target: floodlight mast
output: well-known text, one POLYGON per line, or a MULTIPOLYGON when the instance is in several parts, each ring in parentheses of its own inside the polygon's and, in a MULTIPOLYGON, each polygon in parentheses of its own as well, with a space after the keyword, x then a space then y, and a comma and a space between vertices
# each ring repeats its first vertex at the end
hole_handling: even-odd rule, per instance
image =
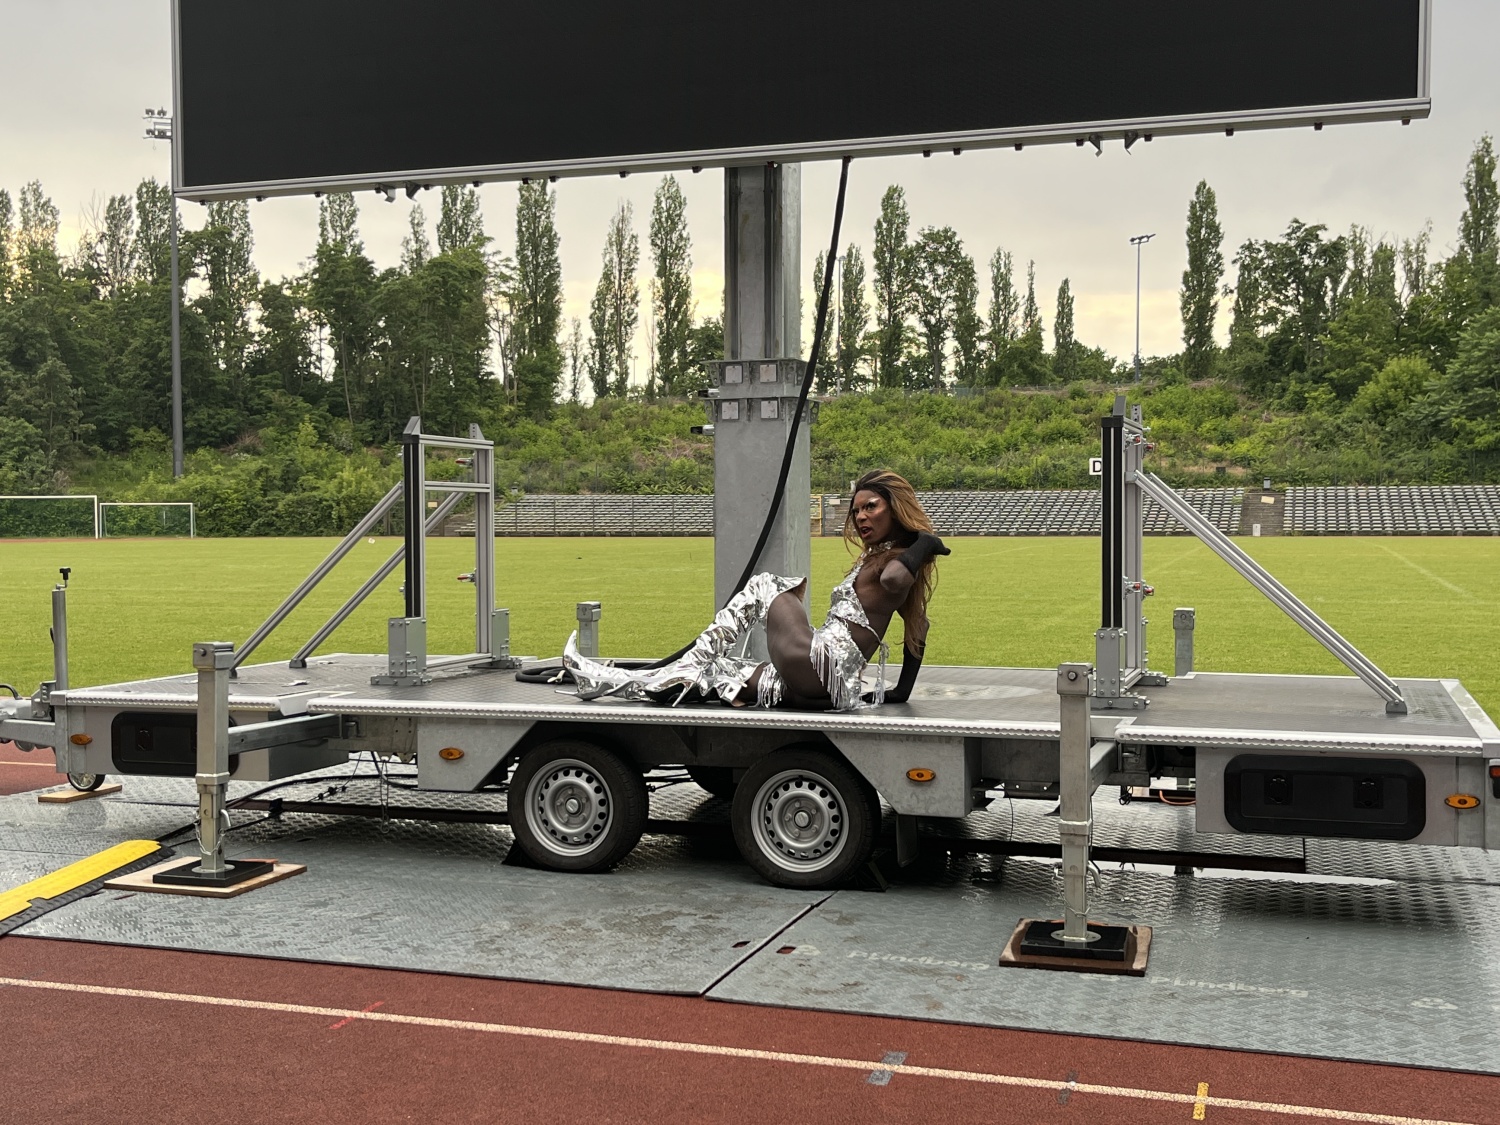
MULTIPOLYGON (((180 332, 180 291, 177 206, 175 194, 168 189, 171 202, 170 231, 171 336, 171 399, 173 466, 173 478, 182 478, 184 471, 184 444, 180 332)), ((164 107, 153 111, 148 107, 144 113, 146 139, 171 143, 173 139, 173 119, 164 107)))
POLYGON ((1135 329, 1134 368, 1136 384, 1141 381, 1142 368, 1140 351, 1141 293, 1141 247, 1155 237, 1155 233, 1132 236, 1129 241, 1137 250, 1136 320, 1135 329))

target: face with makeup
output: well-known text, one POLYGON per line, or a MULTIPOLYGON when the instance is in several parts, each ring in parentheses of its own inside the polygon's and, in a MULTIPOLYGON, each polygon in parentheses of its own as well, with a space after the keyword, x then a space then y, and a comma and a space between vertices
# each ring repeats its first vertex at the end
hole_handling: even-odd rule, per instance
POLYGON ((871 490, 863 490, 856 493, 851 503, 851 511, 855 527, 861 541, 866 548, 884 542, 892 538, 896 530, 896 521, 889 502, 878 492, 871 490))

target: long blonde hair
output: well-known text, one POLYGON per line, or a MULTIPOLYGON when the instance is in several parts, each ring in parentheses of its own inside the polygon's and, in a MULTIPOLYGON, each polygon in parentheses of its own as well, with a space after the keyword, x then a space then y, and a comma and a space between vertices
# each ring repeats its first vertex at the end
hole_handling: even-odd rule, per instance
MULTIPOLYGON (((862 491, 872 491, 886 500, 896 526, 896 545, 882 551, 873 551, 865 558, 865 562, 883 567, 892 557, 905 549, 920 531, 934 531, 933 524, 920 503, 913 488, 905 478, 888 470, 873 470, 860 477, 853 486, 850 508, 843 529, 843 537, 851 550, 866 551, 855 525, 853 497, 862 491)), ((922 565, 904 603, 898 610, 903 620, 906 636, 915 652, 922 653, 929 625, 926 608, 937 582, 936 560, 935 556, 922 565)))

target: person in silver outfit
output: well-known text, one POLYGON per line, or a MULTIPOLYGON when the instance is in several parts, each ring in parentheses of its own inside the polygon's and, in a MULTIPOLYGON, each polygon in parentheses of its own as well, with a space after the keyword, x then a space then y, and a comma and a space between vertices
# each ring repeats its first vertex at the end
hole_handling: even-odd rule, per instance
POLYGON ((579 655, 574 633, 564 649, 564 663, 584 699, 610 697, 670 704, 718 699, 725 704, 840 711, 908 699, 922 661, 928 628, 926 607, 936 579, 935 557, 952 553, 936 535, 909 482, 895 473, 878 469, 857 480, 843 537, 860 552, 851 570, 833 591, 828 615, 820 628, 810 626, 806 603, 808 579, 763 573, 753 576, 682 655, 662 668, 622 669, 579 655), (895 613, 902 614, 905 636, 899 682, 890 690, 885 686, 886 646, 883 637, 895 613), (769 662, 756 662, 735 656, 733 650, 755 624, 765 622, 769 662), (873 692, 865 692, 862 675, 878 651, 879 669, 873 692))

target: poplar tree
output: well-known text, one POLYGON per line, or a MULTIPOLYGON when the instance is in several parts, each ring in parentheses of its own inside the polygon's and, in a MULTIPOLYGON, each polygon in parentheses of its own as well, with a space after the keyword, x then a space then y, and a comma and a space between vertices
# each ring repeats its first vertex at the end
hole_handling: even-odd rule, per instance
POLYGON ((1494 305, 1500 298, 1500 266, 1497 262, 1497 222, 1500 218, 1500 194, 1496 181, 1496 157, 1491 136, 1485 134, 1476 145, 1467 168, 1463 184, 1466 206, 1460 221, 1460 249, 1471 277, 1474 294, 1482 306, 1494 305))
POLYGON ((909 216, 903 189, 898 185, 890 185, 882 198, 880 214, 875 225, 873 261, 877 342, 877 384, 882 387, 902 386, 901 365, 906 319, 910 307, 911 285, 911 252, 908 244, 909 216))
POLYGON ((1017 338, 1019 329, 1020 303, 1014 280, 1012 253, 997 247, 989 261, 991 288, 991 294, 988 312, 989 327, 988 338, 992 356, 997 357, 1017 338))
POLYGON ((1069 280, 1065 277, 1059 286, 1054 324, 1054 346, 1053 367, 1055 377, 1060 381, 1069 382, 1077 372, 1077 346, 1075 335, 1074 303, 1069 280))
POLYGON ((870 311, 865 291, 865 268, 860 247, 851 243, 844 256, 841 284, 837 363, 837 390, 842 391, 852 390, 861 384, 862 377, 858 369, 863 355, 864 339, 869 326, 870 311))
POLYGON ((401 245, 401 267, 404 272, 412 274, 418 271, 431 257, 431 248, 426 229, 425 213, 420 204, 413 204, 409 216, 409 230, 401 245))
POLYGON ((590 310, 591 342, 589 352, 589 373, 597 397, 608 395, 623 397, 628 390, 635 335, 639 320, 639 290, 637 278, 639 263, 639 240, 633 225, 633 207, 627 200, 619 204, 608 225, 602 257, 601 274, 590 310))
POLYGON ((674 176, 666 175, 655 193, 648 236, 654 269, 653 305, 656 359, 655 364, 663 393, 673 395, 686 393, 690 367, 689 340, 692 324, 691 240, 686 217, 686 201, 674 176))
MULTIPOLYGON (((819 393, 826 393, 830 387, 836 385, 837 375, 833 369, 830 357, 834 350, 833 321, 836 316, 836 294, 830 294, 830 310, 816 357, 815 390, 819 393)), ((812 281, 813 305, 814 311, 822 304, 824 279, 827 262, 826 251, 819 251, 814 262, 812 281)), ((837 285, 837 270, 833 284, 837 285)), ((815 332, 815 319, 812 327, 815 332)))
POLYGON ((977 311, 977 272, 974 260, 962 252, 955 264, 952 279, 953 321, 952 331, 955 353, 955 380, 959 385, 972 386, 979 384, 982 365, 982 339, 984 324, 977 311))
POLYGON ((1184 349, 1182 357, 1183 371, 1189 380, 1205 379, 1212 374, 1217 349, 1214 338, 1219 295, 1224 272, 1223 233, 1218 219, 1216 195, 1206 181, 1199 181, 1188 209, 1186 234, 1187 266, 1182 276, 1180 303, 1184 349))
POLYGON ((13 260, 13 204, 8 191, 0 188, 0 299, 4 299, 9 292, 13 260))
POLYGON ((461 249, 481 250, 490 240, 484 232, 483 221, 476 189, 465 185, 444 185, 441 190, 440 212, 436 229, 438 253, 442 254, 461 249))
POLYGON ((1027 268, 1027 288, 1022 313, 1022 331, 1021 338, 1040 352, 1044 348, 1042 320, 1036 297, 1034 260, 1029 260, 1027 268))
POLYGON ((545 181, 520 184, 516 216, 516 261, 511 303, 514 315, 514 378, 517 405, 534 418, 548 415, 557 393, 562 370, 562 355, 558 339, 562 308, 560 242, 555 223, 555 196, 548 192, 545 181))
POLYGON ((374 304, 376 280, 373 262, 367 257, 357 229, 358 207, 351 193, 342 192, 325 195, 319 207, 319 240, 309 281, 309 305, 327 328, 334 366, 333 380, 341 397, 353 437, 363 418, 376 325, 374 304))

